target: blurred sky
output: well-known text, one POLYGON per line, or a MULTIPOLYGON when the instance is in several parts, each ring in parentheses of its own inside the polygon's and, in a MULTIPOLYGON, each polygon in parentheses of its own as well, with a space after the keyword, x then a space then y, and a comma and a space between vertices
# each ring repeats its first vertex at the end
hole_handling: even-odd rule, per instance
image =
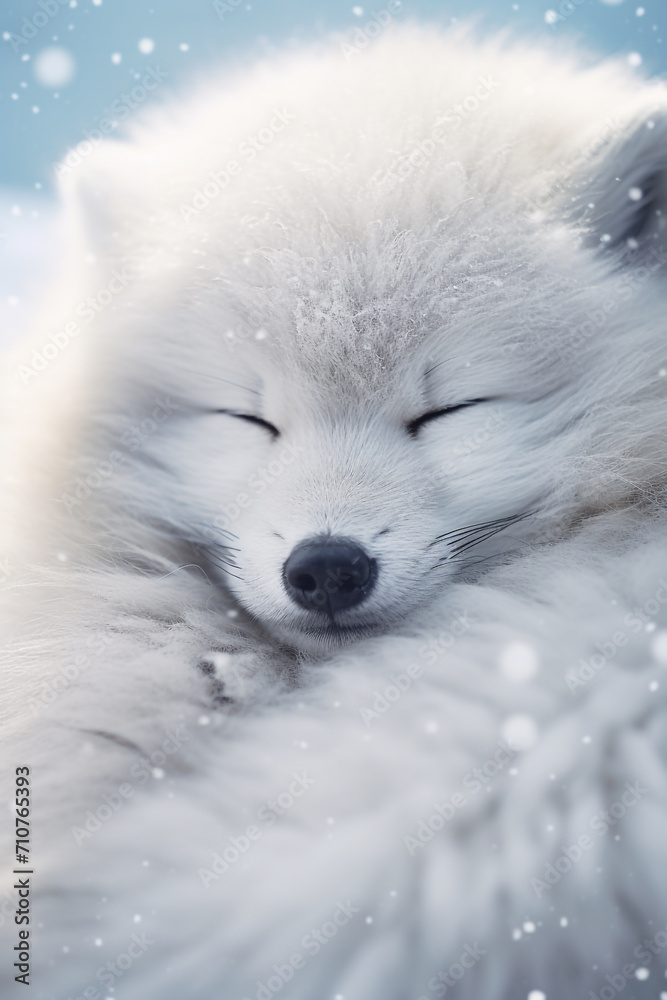
MULTIPOLYGON (((368 6, 355 6, 343 0, 216 0, 195 0, 0 0, 0 132, 1 138, 0 185, 27 187, 53 185, 53 163, 83 137, 82 129, 91 130, 115 100, 153 65, 169 73, 166 83, 157 88, 154 99, 159 100, 210 65, 220 65, 245 53, 256 55, 270 45, 279 46, 364 24, 375 11, 387 6, 385 0, 376 0, 368 6)), ((394 14, 396 20, 412 18, 437 20, 442 23, 477 16, 482 30, 491 31, 510 25, 521 36, 575 39, 598 53, 620 53, 642 57, 641 72, 667 73, 667 0, 646 0, 645 7, 629 0, 611 3, 600 0, 506 2, 502 0, 405 0, 402 13, 394 14)))
MULTIPOLYGON (((152 68, 168 75, 147 100, 163 100, 195 79, 205 77, 208 68, 254 59, 270 50, 362 27, 379 11, 386 9, 387 0, 357 6, 345 0, 55 0, 0 0, 0 348, 10 344, 28 326, 56 264, 60 246, 54 182, 56 162, 93 131, 112 106, 152 68)), ((518 3, 493 0, 406 0, 393 20, 419 19, 444 24, 474 18, 481 33, 491 33, 509 27, 517 36, 567 45, 576 42, 596 55, 621 54, 640 73, 667 75, 667 0, 647 0, 643 5, 627 0, 524 0, 518 3)))

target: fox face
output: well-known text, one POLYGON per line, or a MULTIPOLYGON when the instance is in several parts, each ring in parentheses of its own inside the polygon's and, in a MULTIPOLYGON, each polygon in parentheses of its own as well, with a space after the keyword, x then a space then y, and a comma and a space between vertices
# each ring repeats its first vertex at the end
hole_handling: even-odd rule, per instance
MULTIPOLYGON (((173 537, 193 544, 205 570, 277 639, 312 652, 392 628, 435 600, 454 579, 472 579, 496 559, 554 539, 586 517, 620 505, 649 502, 661 489, 662 423, 650 401, 664 400, 662 208, 667 127, 655 93, 632 95, 622 129, 608 130, 614 94, 576 119, 581 141, 574 145, 557 122, 571 122, 572 103, 560 104, 544 81, 552 120, 516 117, 525 89, 508 78, 510 56, 496 54, 493 114, 479 111, 423 144, 398 181, 386 166, 406 140, 406 108, 423 117, 423 105, 440 86, 443 106, 453 105, 458 76, 434 57, 417 82, 391 82, 393 42, 387 40, 363 66, 345 69, 358 99, 352 108, 332 85, 339 64, 312 66, 313 94, 305 98, 289 73, 280 92, 290 116, 279 139, 244 170, 227 171, 225 189, 194 202, 191 177, 212 177, 223 161, 218 145, 204 154, 201 137, 220 109, 201 112, 188 133, 203 163, 180 159, 178 130, 159 148, 172 150, 160 203, 151 192, 163 162, 144 136, 142 158, 117 170, 148 199, 104 244, 109 265, 130 269, 131 294, 117 316, 102 315, 100 339, 116 359, 105 373, 109 401, 121 380, 136 387, 129 409, 144 409, 159 390, 176 401, 173 415, 140 448, 132 465, 135 501, 147 524, 156 517, 173 537), (357 134, 365 135, 363 153, 351 155, 357 134), (377 94, 378 72, 388 88, 377 94), (326 124, 334 114, 339 134, 326 124), (145 229, 137 236, 137 211, 145 229)), ((105 188, 92 175, 83 193, 99 212, 105 188)), ((255 90, 235 100, 241 109, 259 100, 255 90)))
POLYGON ((191 302, 192 328, 209 340, 182 354, 189 392, 181 391, 182 411, 150 448, 172 480, 162 485, 182 517, 177 531, 200 545, 209 569, 276 638, 311 652, 388 630, 431 603, 455 579, 471 579, 498 558, 550 539, 613 489, 598 458, 586 465, 586 452, 594 449, 601 403, 592 390, 603 368, 596 329, 584 346, 585 365, 573 365, 571 351, 583 353, 577 332, 615 291, 619 312, 600 329, 624 331, 623 281, 610 275, 604 292, 573 277, 598 264, 584 247, 555 259, 551 242, 507 249, 505 234, 497 232, 499 271, 487 266, 482 283, 467 282, 453 248, 449 275, 441 275, 439 254, 446 239, 423 233, 424 243, 436 247, 436 261, 408 251, 380 254, 383 266, 365 279, 377 298, 362 322, 349 274, 350 258, 341 245, 329 288, 313 296, 310 280, 289 283, 276 262, 264 288, 252 286, 257 325, 246 331, 240 304, 230 322, 229 301, 191 302), (416 283, 419 272, 436 271, 421 297, 402 305, 395 298, 391 260, 405 279, 416 283), (209 330, 225 331, 213 344, 209 330), (201 357, 217 359, 203 367, 201 357))
POLYGON ((320 339, 322 358, 290 349, 267 319, 259 344, 245 342, 226 348, 219 370, 202 371, 190 412, 154 443, 160 462, 172 468, 170 492, 187 517, 180 530, 202 544, 210 564, 244 606, 280 639, 313 650, 386 630, 433 599, 453 576, 477 563, 476 557, 513 547, 523 536, 516 531, 536 512, 552 483, 555 427, 569 420, 569 408, 545 403, 533 379, 516 386, 517 363, 510 350, 484 360, 440 330, 399 354, 390 330, 345 359, 331 358, 331 347, 320 339), (395 356, 387 364, 385 350, 395 356))

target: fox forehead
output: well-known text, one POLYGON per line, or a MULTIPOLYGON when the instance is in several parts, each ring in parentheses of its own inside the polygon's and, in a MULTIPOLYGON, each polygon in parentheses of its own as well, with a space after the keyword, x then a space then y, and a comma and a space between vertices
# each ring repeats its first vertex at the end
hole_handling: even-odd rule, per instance
POLYGON ((325 246, 317 258, 296 252, 296 248, 250 253, 250 266, 218 261, 215 274, 224 275, 223 286, 213 281, 199 293, 194 308, 203 315, 202 328, 211 348, 228 362, 228 352, 253 370, 267 373, 266 382, 276 382, 276 371, 283 373, 282 385, 325 400, 334 397, 369 400, 374 392, 411 395, 424 391, 423 377, 428 370, 435 372, 430 384, 443 383, 448 392, 475 388, 475 377, 485 368, 494 369, 496 382, 512 370, 534 366, 534 357, 543 358, 570 312, 576 314, 582 296, 581 273, 589 264, 581 259, 577 276, 566 251, 559 258, 542 234, 539 243, 520 221, 514 233, 499 233, 496 242, 490 240, 488 224, 483 238, 472 231, 466 241, 437 224, 419 233, 397 233, 389 222, 382 241, 376 232, 358 235, 357 246, 327 257, 325 246))

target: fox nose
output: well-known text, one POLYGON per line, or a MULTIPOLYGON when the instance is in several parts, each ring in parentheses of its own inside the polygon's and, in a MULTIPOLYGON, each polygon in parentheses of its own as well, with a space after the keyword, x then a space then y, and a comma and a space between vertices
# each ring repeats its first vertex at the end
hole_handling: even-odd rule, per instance
POLYGON ((295 547, 285 563, 283 571, 284 584, 288 594, 295 603, 308 610, 319 610, 331 615, 338 611, 350 609, 362 603, 374 588, 377 565, 357 543, 346 539, 329 537, 304 541, 295 547))

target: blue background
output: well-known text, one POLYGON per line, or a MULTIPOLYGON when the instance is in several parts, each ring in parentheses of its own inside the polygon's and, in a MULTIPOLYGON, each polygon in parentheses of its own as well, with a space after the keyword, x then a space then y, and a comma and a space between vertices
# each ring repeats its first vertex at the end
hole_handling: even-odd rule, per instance
MULTIPOLYGON (((137 85, 150 66, 167 72, 167 79, 140 105, 136 115, 152 101, 162 101, 207 74, 210 68, 252 61, 272 50, 337 33, 350 33, 369 22, 374 10, 385 9, 387 0, 358 4, 344 0, 233 0, 221 18, 212 0, 67 0, 63 7, 55 0, 41 0, 53 13, 25 44, 12 45, 11 36, 21 36, 26 22, 46 20, 38 0, 0 0, 0 352, 33 327, 62 253, 62 230, 55 193, 55 165, 98 124, 112 104, 137 85), (67 86, 47 87, 36 76, 40 53, 54 45, 68 51, 76 70, 67 86), (155 47, 150 54, 139 51, 140 39, 151 39, 155 47)), ((404 0, 403 11, 394 15, 395 21, 415 19, 443 24, 474 19, 480 33, 489 34, 504 29, 517 36, 569 47, 574 43, 590 51, 594 57, 611 54, 642 56, 637 73, 660 74, 667 73, 667 48, 663 42, 667 27, 667 0, 626 0, 613 4, 593 0, 522 0, 518 3, 494 0, 404 0), (549 10, 563 12, 552 25, 544 17, 549 10)))
MULTIPOLYGON (((0 130, 2 137, 0 183, 15 187, 53 184, 53 163, 83 137, 81 129, 92 128, 112 102, 136 83, 136 75, 157 64, 170 74, 153 99, 159 100, 211 66, 246 57, 251 59, 271 46, 281 46, 336 31, 351 30, 367 22, 373 9, 384 8, 385 0, 362 4, 363 16, 353 14, 353 4, 344 0, 245 0, 220 18, 211 0, 75 0, 75 6, 58 7, 58 11, 17 54, 8 39, 0 39, 0 130), (54 43, 67 49, 75 59, 76 73, 68 86, 51 90, 37 82, 34 75, 35 55, 54 43), (139 39, 151 38, 156 46, 149 56, 138 51, 139 39), (121 53, 122 61, 115 66, 110 54, 121 53)), ((667 72, 667 50, 663 40, 667 26, 667 0, 645 0, 645 15, 637 16, 638 3, 629 0, 613 5, 596 0, 584 0, 552 26, 544 22, 547 9, 558 10, 560 0, 525 0, 517 4, 496 0, 471 4, 469 0, 408 0, 396 18, 430 19, 443 23, 475 17, 484 32, 510 27, 520 36, 552 38, 556 43, 574 39, 598 54, 639 52, 643 59, 641 70, 653 74, 667 72)), ((0 33, 21 33, 23 19, 40 11, 38 0, 0 1, 0 33)))

